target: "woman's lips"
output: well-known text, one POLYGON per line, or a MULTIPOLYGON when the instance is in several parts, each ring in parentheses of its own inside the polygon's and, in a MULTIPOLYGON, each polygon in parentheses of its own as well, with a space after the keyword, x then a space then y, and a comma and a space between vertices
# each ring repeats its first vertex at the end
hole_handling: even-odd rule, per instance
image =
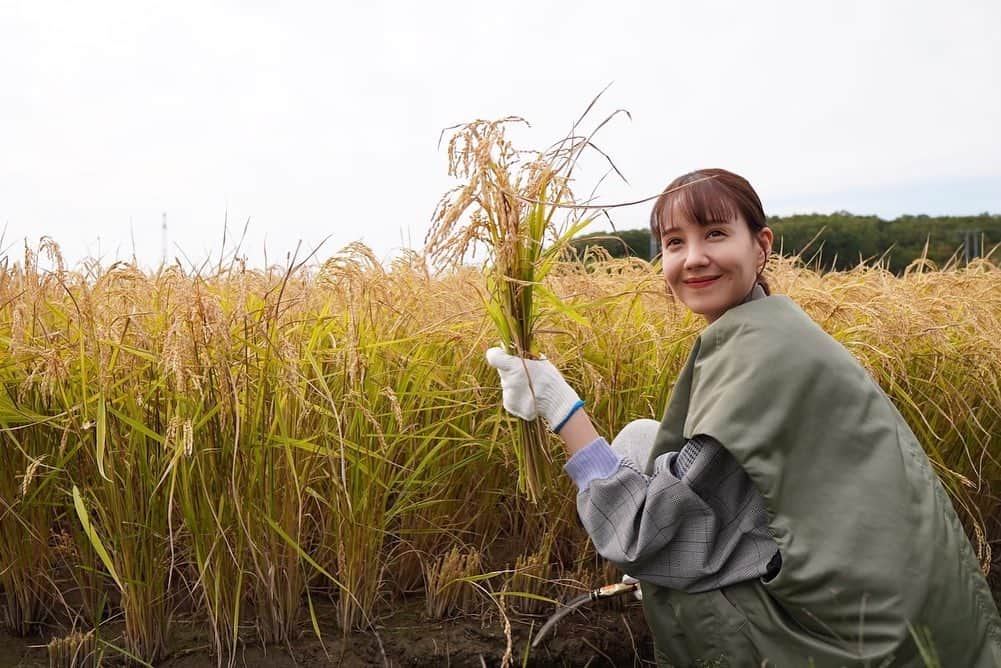
POLYGON ((684 281, 687 286, 695 288, 699 288, 708 286, 715 282, 719 277, 715 276, 716 277, 709 277, 702 279, 692 279, 684 281))

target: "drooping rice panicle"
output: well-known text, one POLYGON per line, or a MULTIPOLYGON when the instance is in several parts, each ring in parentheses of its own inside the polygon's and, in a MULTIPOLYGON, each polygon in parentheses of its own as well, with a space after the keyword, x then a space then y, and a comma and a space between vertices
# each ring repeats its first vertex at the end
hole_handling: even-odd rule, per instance
MULTIPOLYGON (((448 142, 449 174, 467 182, 445 196, 439 205, 427 241, 427 252, 432 258, 452 266, 479 250, 487 251, 485 307, 497 331, 498 338, 512 354, 533 359, 539 355, 536 337, 540 324, 557 313, 580 319, 578 315, 544 285, 544 280, 569 245, 569 240, 591 222, 575 211, 569 178, 581 150, 589 145, 588 139, 572 136, 545 153, 530 154, 516 150, 504 134, 509 125, 524 122, 516 117, 495 121, 477 121, 459 127, 448 142), (556 222, 558 212, 571 213, 560 227, 556 222)), ((548 433, 541 420, 519 422, 520 437, 512 448, 518 463, 520 489, 536 501, 550 477, 551 463, 548 433)))
MULTIPOLYGON (((320 632, 325 613, 344 632, 369 628, 401 603, 428 593, 431 614, 462 610, 494 614, 478 588, 562 599, 584 585, 613 577, 575 520, 575 489, 563 475, 545 482, 545 513, 520 491, 508 443, 523 438, 497 408, 496 374, 481 358, 508 320, 492 318, 482 297, 516 284, 467 265, 436 273, 418 252, 384 266, 358 244, 317 266, 251 270, 237 265, 207 275, 173 266, 153 273, 125 265, 42 268, 36 253, 0 264, 0 624, 21 634, 45 623, 58 636, 91 632, 109 659, 121 649, 147 661, 172 650, 170 629, 179 621, 199 630, 223 664, 238 663, 243 648, 305 629, 320 632)), ((768 275, 776 292, 788 295, 865 365, 918 435, 966 526, 995 592, 999 592, 998 542, 1001 535, 1001 273, 995 258, 938 269, 925 260, 899 276, 873 265, 846 272, 819 273, 790 258, 772 258, 768 275)), ((658 416, 702 322, 666 297, 656 264, 594 257, 586 263, 549 256, 552 264, 528 276, 534 291, 503 307, 537 314, 527 352, 544 350, 584 398, 599 432, 609 436, 633 418, 658 416), (555 307, 545 294, 568 295, 589 323, 555 307)))

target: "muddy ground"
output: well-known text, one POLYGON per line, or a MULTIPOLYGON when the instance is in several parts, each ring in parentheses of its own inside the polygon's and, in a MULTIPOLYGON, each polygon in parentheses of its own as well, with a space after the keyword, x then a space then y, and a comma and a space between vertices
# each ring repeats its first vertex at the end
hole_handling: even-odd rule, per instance
MULTIPOLYGON (((235 665, 248 668, 276 668, 342 666, 352 668, 364 666, 499 666, 507 645, 502 620, 495 614, 484 617, 461 617, 446 621, 428 621, 417 604, 402 607, 378 622, 376 632, 356 633, 344 639, 333 625, 321 624, 322 642, 317 639, 308 623, 301 629, 298 637, 287 646, 262 647, 248 641, 235 665)), ((526 653, 532 632, 543 624, 547 615, 532 616, 511 614, 514 666, 652 666, 652 643, 638 602, 620 600, 596 603, 567 617, 539 647, 526 653)), ((205 629, 178 622, 171 632, 171 653, 157 668, 213 668, 218 664, 211 654, 205 629)), ((15 638, 0 631, 0 668, 49 668, 45 645, 57 631, 49 630, 35 637, 15 638)), ((320 619, 333 619, 333 611, 319 609, 320 619)), ((120 660, 110 657, 104 665, 123 665, 120 660)), ((111 639, 115 631, 110 627, 105 633, 111 639)))

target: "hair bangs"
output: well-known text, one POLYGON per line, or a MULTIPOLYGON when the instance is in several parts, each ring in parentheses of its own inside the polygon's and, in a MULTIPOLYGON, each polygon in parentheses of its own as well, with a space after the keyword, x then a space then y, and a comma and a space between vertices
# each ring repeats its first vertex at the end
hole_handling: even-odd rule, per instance
MULTIPOLYGON (((659 241, 666 230, 686 222, 706 226, 714 223, 729 222, 742 218, 753 235, 768 227, 760 198, 747 180, 741 176, 720 168, 707 168, 697 170, 678 177, 668 185, 655 202, 650 215, 650 228, 654 239, 659 241)), ((758 280, 768 295, 772 293, 763 275, 759 275, 758 280)))
POLYGON ((693 173, 679 179, 668 187, 653 208, 651 219, 651 228, 659 234, 683 220, 704 226, 715 223, 732 221, 740 215, 740 209, 729 189, 712 175, 693 173))

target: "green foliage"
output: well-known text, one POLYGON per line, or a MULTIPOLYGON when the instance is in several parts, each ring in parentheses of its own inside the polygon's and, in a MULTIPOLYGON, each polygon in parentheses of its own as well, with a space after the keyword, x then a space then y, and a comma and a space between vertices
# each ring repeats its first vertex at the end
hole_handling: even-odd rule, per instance
POLYGON ((847 270, 863 262, 872 263, 885 255, 886 268, 898 275, 912 262, 924 256, 927 243, 927 258, 941 267, 955 256, 963 261, 964 236, 969 233, 975 236, 984 256, 1001 241, 1001 216, 985 214, 959 217, 902 216, 890 221, 873 216, 858 216, 845 212, 836 212, 829 215, 813 214, 770 218, 769 223, 775 232, 775 247, 788 256, 800 254, 804 259, 824 270, 847 270))
MULTIPOLYGON (((799 255, 810 265, 823 271, 844 271, 863 263, 872 264, 882 260, 886 268, 898 275, 915 260, 924 257, 942 267, 954 257, 963 263, 964 241, 968 234, 973 237, 981 257, 988 256, 993 248, 1001 243, 1001 215, 991 215, 934 217, 923 215, 899 217, 893 220, 885 220, 875 216, 862 216, 840 211, 829 214, 804 214, 769 217, 769 224, 775 232, 774 250, 786 257, 799 255)), ((573 245, 581 255, 588 248, 601 247, 613 257, 635 257, 650 260, 650 233, 645 228, 615 232, 598 232, 574 238, 573 245)))
POLYGON ((588 247, 602 247, 612 258, 634 257, 650 261, 650 232, 645 229, 634 229, 614 232, 596 232, 577 237, 570 243, 579 254, 583 254, 588 247))

